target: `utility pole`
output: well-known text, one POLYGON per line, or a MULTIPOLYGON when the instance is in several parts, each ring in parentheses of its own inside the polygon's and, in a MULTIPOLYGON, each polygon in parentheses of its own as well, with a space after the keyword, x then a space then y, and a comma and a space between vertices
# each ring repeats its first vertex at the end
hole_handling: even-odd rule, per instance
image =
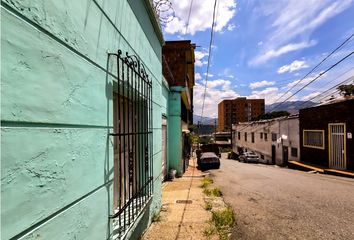
POLYGON ((232 113, 231 111, 230 118, 230 128, 231 142, 231 150, 233 147, 233 139, 232 132, 233 134, 232 127, 232 113))
POLYGON ((214 136, 217 131, 216 128, 216 118, 214 121, 214 136))

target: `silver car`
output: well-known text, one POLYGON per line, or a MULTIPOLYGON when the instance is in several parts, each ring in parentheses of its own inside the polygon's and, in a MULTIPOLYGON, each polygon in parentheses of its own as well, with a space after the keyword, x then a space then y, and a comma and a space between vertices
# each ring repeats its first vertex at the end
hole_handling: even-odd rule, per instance
POLYGON ((252 162, 257 163, 259 162, 259 158, 258 155, 257 155, 253 152, 246 152, 242 153, 239 157, 239 161, 242 162, 247 162, 245 163, 252 162))

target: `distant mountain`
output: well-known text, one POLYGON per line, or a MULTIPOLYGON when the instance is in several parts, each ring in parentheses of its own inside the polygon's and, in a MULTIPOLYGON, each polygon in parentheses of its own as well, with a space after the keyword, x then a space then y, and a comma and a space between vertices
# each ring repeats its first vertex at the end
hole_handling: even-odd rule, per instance
MULTIPOLYGON (((204 115, 203 119, 203 123, 201 124, 206 125, 213 125, 215 124, 215 120, 217 120, 217 118, 215 118, 205 117, 204 115)), ((194 124, 198 124, 198 121, 201 121, 201 116, 197 115, 194 115, 193 113, 193 122, 194 124)))
MULTIPOLYGON (((273 110, 278 111, 287 111, 292 114, 297 114, 299 111, 299 109, 306 108, 316 105, 317 103, 310 101, 287 101, 285 102, 284 102, 275 109, 274 108, 280 103, 274 103, 269 105, 265 105, 265 112, 268 112, 273 110)), ((203 125, 214 125, 217 118, 205 117, 203 117, 203 125)), ((201 116, 193 114, 193 123, 198 125, 198 121, 201 121, 201 116)))
POLYGON ((274 103, 269 105, 265 105, 265 112, 273 111, 287 111, 292 114, 295 114, 299 112, 299 109, 311 107, 317 104, 317 103, 310 101, 287 101, 285 102, 284 102, 280 105, 278 104, 280 103, 274 103), (278 105, 280 106, 277 107, 276 106, 278 105), (276 109, 274 109, 275 107, 276 107, 276 109))

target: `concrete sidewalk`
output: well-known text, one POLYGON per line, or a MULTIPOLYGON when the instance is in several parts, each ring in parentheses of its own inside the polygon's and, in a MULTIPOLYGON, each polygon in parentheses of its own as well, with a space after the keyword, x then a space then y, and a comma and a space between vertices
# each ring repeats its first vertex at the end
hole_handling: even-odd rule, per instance
POLYGON ((200 186, 202 183, 202 178, 206 175, 196 168, 196 158, 191 158, 188 169, 182 177, 173 180, 173 181, 164 183, 162 198, 162 209, 158 218, 150 227, 141 239, 148 240, 165 239, 167 240, 176 239, 208 239, 204 236, 203 232, 207 226, 207 222, 211 217, 211 213, 205 209, 204 195, 200 186))

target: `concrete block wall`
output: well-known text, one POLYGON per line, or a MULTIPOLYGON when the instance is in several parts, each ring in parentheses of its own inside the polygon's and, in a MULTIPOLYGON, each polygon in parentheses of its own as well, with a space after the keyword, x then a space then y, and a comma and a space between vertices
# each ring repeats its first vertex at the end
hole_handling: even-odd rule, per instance
POLYGON ((110 75, 115 73, 115 62, 108 59, 108 52, 115 52, 119 49, 130 54, 139 56, 153 81, 154 197, 150 207, 130 234, 137 237, 149 223, 161 204, 161 114, 166 111, 167 97, 162 95, 161 42, 147 12, 146 1, 115 1, 93 0, 57 1, 5 0, 1 3, 1 160, 1 239, 102 239, 108 239, 111 235, 111 221, 107 218, 112 212, 113 151, 112 144, 113 140, 108 135, 112 130, 112 89, 114 78, 110 75))

